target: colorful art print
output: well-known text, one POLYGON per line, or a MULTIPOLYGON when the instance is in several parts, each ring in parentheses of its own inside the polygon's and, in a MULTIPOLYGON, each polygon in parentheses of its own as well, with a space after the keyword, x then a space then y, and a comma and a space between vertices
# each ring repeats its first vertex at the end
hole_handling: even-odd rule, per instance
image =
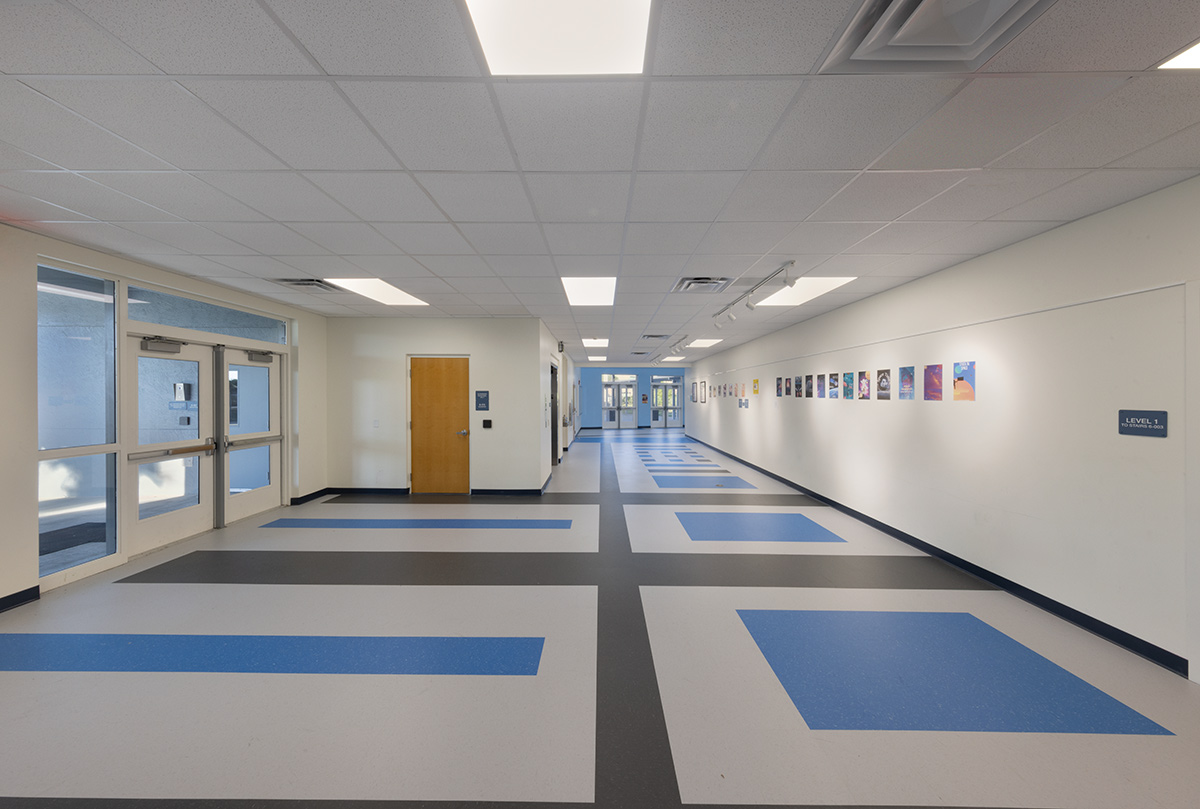
POLYGON ((698 392, 698 384, 694 381, 691 386, 691 401, 697 402, 698 392))
POLYGON ((828 377, 829 386, 828 391, 828 397, 831 399, 835 399, 839 398, 839 387, 838 374, 832 372, 828 377))
POLYGON ((890 400, 891 396, 891 376, 890 369, 882 369, 877 371, 876 378, 876 398, 879 400, 890 400))
MULTIPOLYGON (((746 397, 746 387, 745 383, 741 383, 741 395, 742 397, 746 397)), ((748 404, 748 399, 747 401, 747 406, 748 404)))
POLYGON ((803 378, 797 375, 794 379, 794 389, 796 398, 803 398, 803 388, 802 386, 803 378))
POLYGON ((842 398, 845 400, 853 400, 855 385, 854 372, 843 372, 842 377, 842 398))
POLYGON ((752 379, 752 391, 755 396, 759 394, 759 379, 752 379))
POLYGON ((816 394, 817 398, 825 398, 825 384, 826 378, 824 374, 818 374, 816 377, 816 394))
POLYGON ((942 401, 943 397, 943 368, 941 364, 927 365, 924 368, 924 401, 942 401))
POLYGON ((902 400, 911 400, 915 398, 915 366, 904 366, 899 369, 899 377, 900 385, 898 398, 902 400))
POLYGON ((783 393, 783 377, 778 377, 776 381, 777 387, 777 397, 782 397, 783 393))
POLYGON ((975 401, 975 361, 970 362, 954 363, 953 388, 953 397, 955 401, 975 401))
POLYGON ((813 375, 806 375, 804 379, 805 385, 805 397, 812 398, 813 394, 813 375))
POLYGON ((867 371, 860 371, 858 374, 858 397, 860 400, 864 399, 869 400, 871 397, 871 374, 867 371))
POLYGON ((784 395, 791 397, 792 395, 792 377, 787 377, 784 381, 784 395))
POLYGON ((700 381, 700 403, 706 403, 707 381, 700 381))

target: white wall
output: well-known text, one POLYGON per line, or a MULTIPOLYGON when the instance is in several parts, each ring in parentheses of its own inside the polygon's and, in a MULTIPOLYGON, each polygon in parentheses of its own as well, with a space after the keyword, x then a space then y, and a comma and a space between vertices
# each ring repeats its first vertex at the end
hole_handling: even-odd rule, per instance
POLYGON ((470 391, 490 390, 490 411, 471 411, 470 484, 473 489, 540 489, 545 480, 541 463, 549 464, 548 426, 544 423, 542 397, 548 390, 548 360, 543 381, 540 371, 540 320, 526 318, 466 319, 411 318, 335 318, 328 320, 328 485, 334 487, 380 488, 409 488, 407 357, 414 355, 444 355, 469 357, 470 391), (484 417, 493 420, 493 429, 481 429, 484 417))
POLYGON ((1199 352, 1187 350, 1199 314, 1200 232, 1193 221, 1200 206, 1200 180, 1193 180, 697 362, 693 378, 713 382, 762 380, 761 394, 743 411, 729 398, 691 407, 687 432, 706 442, 989 570, 1184 657, 1195 657, 1197 642, 1195 568, 1200 558, 1194 520, 1187 521, 1189 443, 1197 432, 1185 407, 1188 378, 1200 376, 1199 352), (969 361, 977 362, 977 402, 869 401, 776 399, 775 376, 885 369, 911 365, 924 366, 969 361), (1165 440, 1117 435, 1118 409, 1168 410, 1171 434, 1165 440))
POLYGON ((0 511, 4 515, 5 529, 0 535, 0 598, 38 585, 37 466, 37 325, 36 270, 38 263, 81 271, 94 270, 128 280, 243 307, 290 320, 293 331, 288 360, 294 377, 289 428, 293 438, 292 479, 285 496, 294 496, 325 488, 324 318, 251 295, 0 224, 0 274, 5 292, 0 298, 0 337, 5 349, 0 355, 0 366, 5 382, 0 387, 0 414, 6 426, 0 438, 0 511))
MULTIPOLYGON (((558 367, 560 383, 558 393, 558 402, 563 403, 561 382, 564 369, 562 365, 562 356, 557 347, 557 340, 543 322, 539 321, 539 359, 542 397, 543 429, 541 440, 541 462, 540 466, 541 482, 537 488, 541 489, 549 479, 552 472, 553 439, 552 430, 558 430, 561 436, 561 412, 557 426, 553 421, 550 403, 551 389, 551 379, 550 368, 552 364, 558 367)), ((562 444, 560 440, 558 460, 561 460, 561 450, 562 444)))

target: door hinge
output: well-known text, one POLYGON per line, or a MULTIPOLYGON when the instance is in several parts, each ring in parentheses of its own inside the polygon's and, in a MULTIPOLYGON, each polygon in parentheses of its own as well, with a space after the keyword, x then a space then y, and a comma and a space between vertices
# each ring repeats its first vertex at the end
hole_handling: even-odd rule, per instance
POLYGON ((408 479, 411 484, 412 477, 413 477, 411 472, 409 473, 408 474, 408 479))
POLYGON ((408 428, 411 432, 412 427, 412 423, 411 419, 408 423, 408 428))

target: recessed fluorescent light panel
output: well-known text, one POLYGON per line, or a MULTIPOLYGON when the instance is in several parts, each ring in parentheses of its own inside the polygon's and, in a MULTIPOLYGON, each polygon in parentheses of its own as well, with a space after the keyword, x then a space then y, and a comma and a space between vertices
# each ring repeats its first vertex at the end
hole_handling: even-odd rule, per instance
POLYGON ((592 356, 590 355, 587 357, 588 361, 596 361, 594 362, 606 361, 606 356, 592 356))
POLYGON ((1195 69, 1200 68, 1200 44, 1197 44, 1165 63, 1160 65, 1159 69, 1195 69))
POLYGON ((585 338, 581 341, 585 347, 608 347, 610 341, 606 338, 585 338))
POLYGON ((777 292, 760 302, 758 306, 796 306, 814 299, 846 284, 856 279, 856 277, 818 277, 806 276, 796 280, 795 284, 791 287, 785 286, 777 292))
POLYGON ((669 357, 664 357, 662 361, 667 362, 677 362, 682 361, 686 358, 682 356, 667 356, 669 357))
POLYGON ((561 279, 570 305, 575 306, 612 306, 614 301, 616 281, 616 277, 565 277, 561 279))
POLYGON ((465 0, 492 75, 564 75, 639 74, 643 72, 651 0, 465 0))
POLYGON ((387 305, 396 306, 424 306, 428 304, 395 287, 380 278, 362 278, 358 279, 338 278, 323 279, 328 283, 387 305))
POLYGON ((688 344, 686 347, 707 348, 712 346, 722 341, 722 338, 714 339, 704 338, 706 339, 698 339, 688 344))

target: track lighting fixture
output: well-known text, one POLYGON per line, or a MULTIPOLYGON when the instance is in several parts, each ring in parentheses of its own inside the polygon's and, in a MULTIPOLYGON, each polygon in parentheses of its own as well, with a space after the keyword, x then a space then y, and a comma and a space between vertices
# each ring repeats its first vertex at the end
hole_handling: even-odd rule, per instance
POLYGON ((737 318, 735 314, 731 311, 727 312, 729 321, 736 321, 737 318))

